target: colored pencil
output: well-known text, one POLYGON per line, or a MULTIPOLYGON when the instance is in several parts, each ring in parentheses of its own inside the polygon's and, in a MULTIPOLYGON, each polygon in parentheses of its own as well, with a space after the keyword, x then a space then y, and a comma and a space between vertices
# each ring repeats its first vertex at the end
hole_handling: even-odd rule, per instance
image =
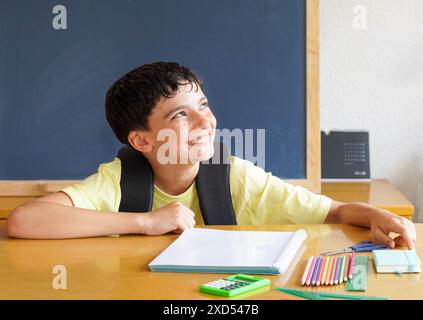
POLYGON ((346 258, 345 267, 344 278, 344 282, 347 282, 348 280, 348 275, 349 267, 350 255, 347 255, 346 258))
POLYGON ((318 274, 321 261, 321 257, 319 256, 317 259, 317 260, 313 273, 312 282, 311 280, 311 285, 314 286, 316 282, 318 274))
POLYGON ((336 271, 337 259, 336 257, 332 257, 333 262, 332 263, 332 268, 330 281, 330 285, 333 285, 334 283, 336 271))
POLYGON ((316 285, 319 286, 321 284, 324 270, 326 263, 326 259, 327 261, 326 257, 322 257, 322 260, 320 268, 318 275, 318 277, 316 281, 316 285))
POLYGON ((355 253, 353 252, 351 256, 349 271, 349 272, 348 276, 350 280, 351 278, 352 280, 353 276, 355 261, 355 253))
POLYGON ((328 273, 326 281, 326 285, 329 285, 330 283, 331 277, 333 266, 333 261, 334 261, 333 257, 330 256, 330 263, 328 269, 328 273))
POLYGON ((339 281, 339 277, 341 262, 342 258, 340 257, 337 258, 336 274, 335 272, 334 284, 337 285, 339 281))
POLYGON ((331 256, 328 256, 327 259, 327 266, 324 279, 323 282, 324 285, 328 285, 329 283, 330 275, 332 264, 332 260, 331 256))
POLYGON ((343 280, 344 276, 345 262, 345 256, 342 256, 341 266, 339 276, 339 283, 343 283, 344 279, 343 280))
POLYGON ((308 276, 307 277, 306 285, 309 286, 310 286, 312 280, 312 276, 314 271, 317 258, 316 258, 313 256, 312 264, 311 264, 308 276))
POLYGON ((301 280, 301 284, 303 287, 306 283, 310 268, 311 265, 314 259, 314 256, 310 256, 309 258, 301 280))

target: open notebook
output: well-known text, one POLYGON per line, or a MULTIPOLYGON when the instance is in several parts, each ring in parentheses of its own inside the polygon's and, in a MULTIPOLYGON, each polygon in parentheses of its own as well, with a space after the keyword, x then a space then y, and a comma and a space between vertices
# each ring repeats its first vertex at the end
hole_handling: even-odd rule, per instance
POLYGON ((150 270, 160 272, 190 272, 213 273, 238 273, 261 274, 280 274, 284 273, 299 250, 307 236, 306 232, 301 229, 295 232, 251 231, 232 231, 197 228, 185 230, 168 248, 167 248, 149 264, 150 270))

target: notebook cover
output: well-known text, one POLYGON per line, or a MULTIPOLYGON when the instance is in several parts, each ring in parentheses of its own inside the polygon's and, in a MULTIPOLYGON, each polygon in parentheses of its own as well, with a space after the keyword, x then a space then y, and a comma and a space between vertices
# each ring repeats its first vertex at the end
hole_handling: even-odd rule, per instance
POLYGON ((373 253, 374 260, 377 272, 397 272, 395 271, 404 272, 420 272, 420 265, 421 263, 419 258, 414 250, 374 250, 373 253))

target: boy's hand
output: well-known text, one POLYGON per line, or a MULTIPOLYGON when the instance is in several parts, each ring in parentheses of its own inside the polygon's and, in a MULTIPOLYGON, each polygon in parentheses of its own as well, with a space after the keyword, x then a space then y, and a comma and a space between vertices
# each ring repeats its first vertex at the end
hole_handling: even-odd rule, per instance
POLYGON ((139 221, 141 225, 142 233, 148 235, 159 235, 174 231, 174 232, 181 233, 187 228, 191 228, 195 225, 194 212, 179 202, 175 201, 165 206, 151 212, 139 214, 139 221))
POLYGON ((406 246, 410 249, 414 249, 414 243, 416 240, 416 231, 413 223, 407 219, 391 213, 385 210, 375 208, 371 214, 370 223, 371 232, 374 240, 387 246, 393 248, 396 246, 406 246), (391 232, 398 235, 394 238, 390 237, 391 232))
POLYGON ((414 249, 414 241, 416 241, 416 231, 413 223, 407 219, 394 214, 388 211, 362 203, 344 203, 333 200, 333 202, 327 217, 324 223, 343 223, 356 225, 370 227, 372 235, 374 241, 388 246, 393 249, 396 245, 401 246, 406 246, 410 249, 414 249), (398 235, 394 238, 390 237, 391 232, 398 235))

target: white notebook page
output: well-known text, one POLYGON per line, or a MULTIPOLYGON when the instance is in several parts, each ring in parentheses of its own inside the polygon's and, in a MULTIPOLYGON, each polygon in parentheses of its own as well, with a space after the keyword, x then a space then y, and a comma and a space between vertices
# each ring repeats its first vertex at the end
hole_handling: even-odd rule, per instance
POLYGON ((197 228, 185 230, 182 235, 149 264, 150 266, 159 265, 195 266, 262 267, 270 267, 275 265, 276 263, 280 265, 289 264, 295 254, 298 250, 306 236, 305 230, 296 231, 303 236, 293 238, 294 246, 301 238, 302 240, 298 247, 289 249, 287 246, 295 232, 252 231, 232 231, 197 228), (287 259, 283 259, 283 255, 287 255, 287 259))

